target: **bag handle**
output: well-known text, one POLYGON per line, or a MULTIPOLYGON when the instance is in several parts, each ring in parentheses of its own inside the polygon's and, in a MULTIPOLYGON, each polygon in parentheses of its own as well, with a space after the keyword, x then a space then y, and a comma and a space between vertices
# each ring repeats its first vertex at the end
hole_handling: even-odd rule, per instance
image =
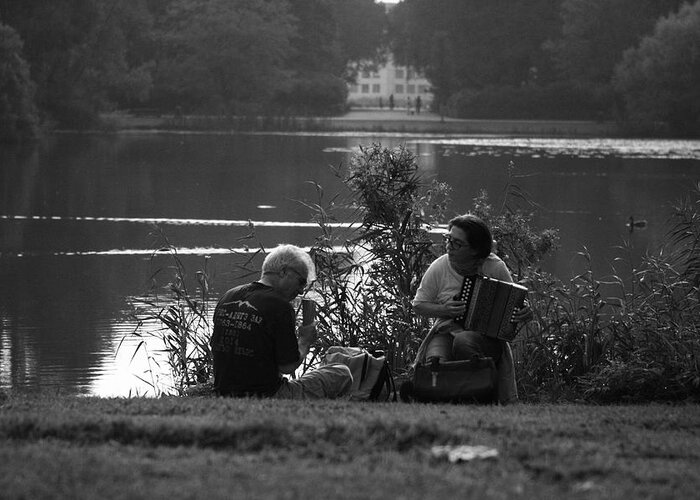
POLYGON ((366 378, 368 368, 369 360, 369 353, 365 352, 363 360, 363 364, 362 368, 361 373, 360 383, 364 382, 366 378))

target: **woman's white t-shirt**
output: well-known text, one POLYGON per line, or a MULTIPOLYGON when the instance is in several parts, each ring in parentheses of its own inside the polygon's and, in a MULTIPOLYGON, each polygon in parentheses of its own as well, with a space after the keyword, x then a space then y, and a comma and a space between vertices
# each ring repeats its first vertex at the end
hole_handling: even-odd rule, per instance
MULTIPOLYGON (((444 254, 431 263, 424 275, 414 298, 412 302, 414 306, 419 302, 438 303, 443 304, 451 300, 460 293, 464 277, 455 270, 450 263, 448 255, 444 254)), ((512 278, 504 262, 492 252, 484 261, 477 274, 512 283, 512 278)), ((452 320, 446 319, 437 322, 450 321, 452 320)))

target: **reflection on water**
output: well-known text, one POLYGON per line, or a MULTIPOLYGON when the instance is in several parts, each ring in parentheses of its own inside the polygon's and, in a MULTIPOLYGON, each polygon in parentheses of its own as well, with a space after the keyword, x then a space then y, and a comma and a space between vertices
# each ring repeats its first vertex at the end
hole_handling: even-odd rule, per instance
POLYGON ((694 140, 640 139, 618 139, 596 138, 592 139, 497 137, 482 137, 422 139, 418 142, 444 146, 442 154, 446 156, 457 155, 471 156, 490 155, 502 156, 508 154, 518 157, 526 156, 536 158, 544 157, 549 158, 559 157, 598 158, 614 157, 628 159, 667 159, 676 160, 683 159, 696 160, 700 159, 700 141, 694 140))
MULTIPOLYGON (((175 249, 191 281, 206 255, 215 295, 254 276, 262 260, 255 250, 287 241, 308 248, 320 234, 308 206, 338 204, 347 196, 337 172, 361 146, 377 142, 389 147, 406 144, 417 156, 423 176, 448 183, 453 189, 451 212, 465 212, 482 189, 486 190, 494 207, 503 202, 503 188, 510 179, 539 204, 532 209, 536 226, 559 228, 563 248, 543 266, 563 278, 580 271, 575 253, 585 247, 590 250, 596 272, 604 274, 619 251, 610 248, 624 243, 632 260, 662 243, 670 208, 700 177, 700 141, 511 138, 386 134, 135 134, 111 135, 63 135, 54 137, 50 144, 28 155, 0 150, 0 328, 0 388, 44 390, 103 395, 154 394, 153 386, 168 387, 161 341, 156 337, 127 337, 118 351, 121 340, 136 328, 129 299, 154 290, 165 291, 173 278, 171 257, 156 250, 165 246, 175 249), (647 221, 647 229, 629 232, 629 216, 647 221), (509 178, 508 163, 516 163, 515 177, 509 178)), ((352 211, 340 211, 331 225, 338 235, 337 245, 350 237, 352 211)), ((145 328, 156 334, 157 324, 145 328)))

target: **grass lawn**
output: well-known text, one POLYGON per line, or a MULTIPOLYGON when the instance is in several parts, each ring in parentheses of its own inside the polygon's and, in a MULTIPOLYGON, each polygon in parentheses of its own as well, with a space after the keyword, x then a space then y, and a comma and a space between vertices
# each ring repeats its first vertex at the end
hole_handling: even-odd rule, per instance
POLYGON ((376 404, 341 401, 304 402, 200 398, 110 399, 13 395, 0 400, 0 498, 337 498, 420 499, 439 498, 697 498, 700 491, 700 405, 593 406, 589 405, 556 405, 470 406, 387 403, 376 404), (434 445, 483 445, 498 450, 498 457, 454 463, 430 453, 434 445))

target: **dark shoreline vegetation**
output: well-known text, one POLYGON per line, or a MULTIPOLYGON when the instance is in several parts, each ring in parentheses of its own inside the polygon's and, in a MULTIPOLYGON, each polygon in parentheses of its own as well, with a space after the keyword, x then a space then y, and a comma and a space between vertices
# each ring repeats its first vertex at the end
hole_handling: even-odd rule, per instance
POLYGON ((479 406, 329 401, 305 402, 191 397, 104 399, 65 396, 0 394, 0 488, 3 498, 236 498, 438 498, 458 492, 463 498, 693 498, 700 487, 700 408, 693 404, 608 405, 546 405, 479 406), (454 464, 431 453, 434 446, 481 445, 497 450, 498 457, 454 464))
MULTIPOLYGON (((530 402, 582 401, 596 403, 700 400, 700 217, 700 184, 677 204, 670 218, 667 243, 649 253, 635 269, 620 259, 614 274, 601 277, 591 272, 590 257, 583 248, 579 257, 589 264, 586 271, 565 282, 541 270, 538 263, 557 248, 558 230, 532 227, 531 222, 536 205, 517 185, 517 167, 511 163, 508 168, 509 178, 500 198, 493 200, 483 191, 469 210, 487 221, 493 230, 497 251, 516 279, 527 286, 534 317, 512 342, 520 398, 530 402)), ((345 189, 343 193, 329 194, 317 185, 318 200, 303 203, 320 230, 310 251, 318 269, 314 292, 318 307, 319 342, 304 370, 320 362, 327 348, 334 345, 359 346, 384 351, 395 373, 401 378, 414 358, 418 346, 430 324, 413 312, 411 301, 425 269, 444 248, 429 230, 449 220, 451 187, 435 180, 429 183, 421 178, 415 155, 403 146, 392 150, 377 144, 361 147, 348 164, 336 167, 345 189), (349 241, 332 227, 337 210, 351 215, 357 227, 349 241)), ((208 275, 205 256, 203 269, 185 269, 168 237, 162 233, 157 255, 169 255, 170 266, 160 258, 152 276, 160 276, 150 292, 133 303, 135 316, 140 326, 134 334, 157 336, 165 344, 175 387, 151 386, 155 394, 191 394, 193 389, 207 388, 211 377, 211 353, 209 349, 211 306, 215 288, 208 275)), ((248 241, 253 252, 241 256, 245 262, 238 271, 243 279, 258 276, 254 258, 263 252, 252 226, 248 241)))
POLYGON ((358 84, 357 75, 371 75, 390 59, 407 72, 394 83, 376 81, 361 93, 365 104, 379 105, 379 97, 416 97, 409 74, 421 74, 431 83, 424 107, 453 119, 488 120, 587 120, 614 123, 629 135, 680 137, 700 136, 698 68, 700 36, 700 0, 534 0, 505 3, 467 0, 437 0, 403 0, 391 8, 371 0, 116 0, 105 3, 97 0, 55 0, 51 2, 1 2, 0 11, 0 143, 32 143, 42 130, 67 129, 91 130, 99 125, 99 114, 120 109, 154 109, 163 114, 247 116, 339 116, 348 107, 349 85, 358 84))
POLYGON ((440 118, 436 115, 425 113, 426 118, 413 117, 406 119, 399 114, 373 110, 356 109, 338 116, 235 116, 189 115, 185 116, 115 112, 101 115, 101 124, 97 129, 107 131, 142 131, 203 132, 367 132, 383 133, 486 134, 555 137, 623 137, 632 133, 611 122, 601 122, 582 120, 526 120, 482 119, 476 120, 440 118))

